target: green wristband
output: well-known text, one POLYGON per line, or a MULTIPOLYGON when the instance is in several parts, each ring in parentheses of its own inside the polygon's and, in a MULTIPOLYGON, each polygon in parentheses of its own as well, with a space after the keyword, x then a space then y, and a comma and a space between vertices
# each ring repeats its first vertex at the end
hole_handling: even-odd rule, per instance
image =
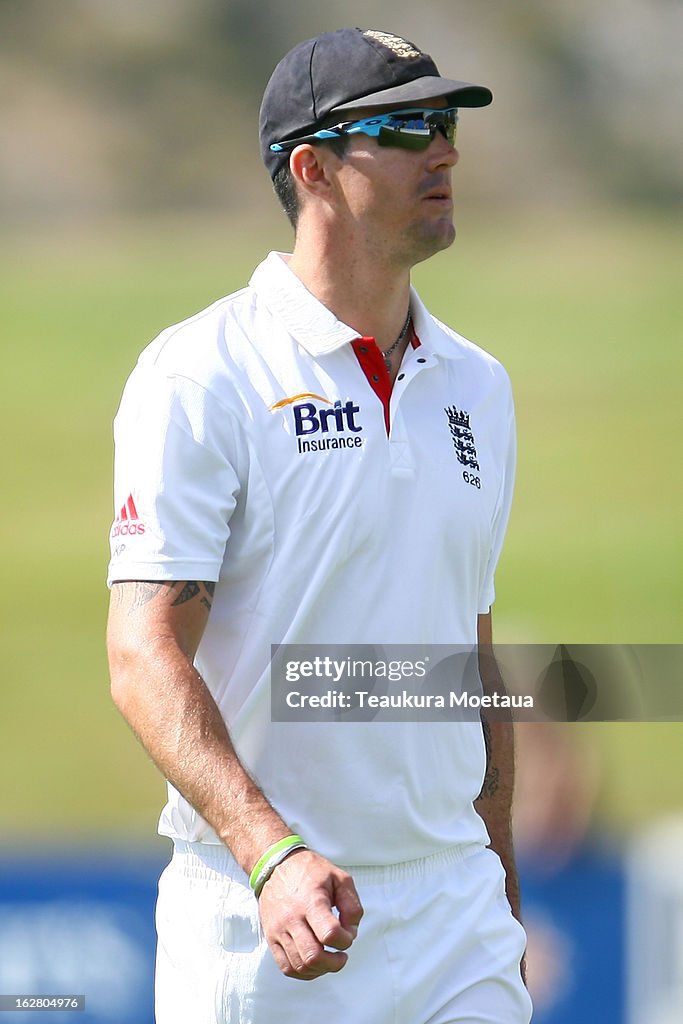
POLYGON ((306 844, 300 835, 290 835, 280 840, 268 848, 255 865, 250 875, 249 880, 250 887, 255 891, 257 884, 261 881, 260 889, 269 876, 269 872, 264 879, 262 878, 270 862, 273 861, 273 870, 280 862, 278 855, 292 847, 302 848, 306 848, 306 844))

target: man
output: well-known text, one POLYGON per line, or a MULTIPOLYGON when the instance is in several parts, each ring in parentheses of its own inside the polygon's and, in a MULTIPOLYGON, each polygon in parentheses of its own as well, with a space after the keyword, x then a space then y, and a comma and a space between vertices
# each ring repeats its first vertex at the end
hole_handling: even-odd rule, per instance
POLYGON ((296 46, 277 66, 264 95, 259 124, 263 158, 296 231, 293 255, 270 254, 245 289, 162 334, 143 354, 126 387, 117 420, 116 521, 112 530, 110 652, 113 698, 170 784, 159 830, 174 839, 174 857, 161 878, 158 910, 157 1023, 324 1021, 328 1024, 527 1022, 530 1004, 519 974, 525 938, 504 894, 520 913, 509 832, 513 740, 504 722, 488 727, 489 766, 479 723, 275 722, 269 704, 271 644, 490 644, 494 572, 507 519, 512 485, 514 434, 509 384, 501 365, 432 318, 410 287, 410 268, 453 242, 451 185, 457 107, 489 104, 488 89, 442 78, 431 59, 407 41, 385 32, 343 29, 296 46))

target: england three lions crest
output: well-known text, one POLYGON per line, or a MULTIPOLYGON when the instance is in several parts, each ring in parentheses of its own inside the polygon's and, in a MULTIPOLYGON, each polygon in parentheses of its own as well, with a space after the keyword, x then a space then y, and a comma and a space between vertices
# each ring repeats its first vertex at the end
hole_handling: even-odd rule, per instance
POLYGON ((461 465, 480 471, 474 437, 470 425, 469 413, 453 405, 444 409, 447 416, 450 431, 456 455, 461 465))

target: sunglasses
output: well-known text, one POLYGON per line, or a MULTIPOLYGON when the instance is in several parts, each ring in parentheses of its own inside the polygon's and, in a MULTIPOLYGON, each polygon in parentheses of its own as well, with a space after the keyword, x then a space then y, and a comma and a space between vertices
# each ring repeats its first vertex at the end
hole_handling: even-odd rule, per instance
POLYGON ((281 141, 270 145, 270 150, 274 152, 287 152, 302 143, 328 140, 355 134, 363 134, 377 139, 379 146, 393 146, 416 150, 425 150, 439 131, 451 146, 455 142, 458 119, 458 108, 450 107, 443 109, 432 109, 412 108, 380 114, 355 121, 347 121, 295 139, 281 141))

